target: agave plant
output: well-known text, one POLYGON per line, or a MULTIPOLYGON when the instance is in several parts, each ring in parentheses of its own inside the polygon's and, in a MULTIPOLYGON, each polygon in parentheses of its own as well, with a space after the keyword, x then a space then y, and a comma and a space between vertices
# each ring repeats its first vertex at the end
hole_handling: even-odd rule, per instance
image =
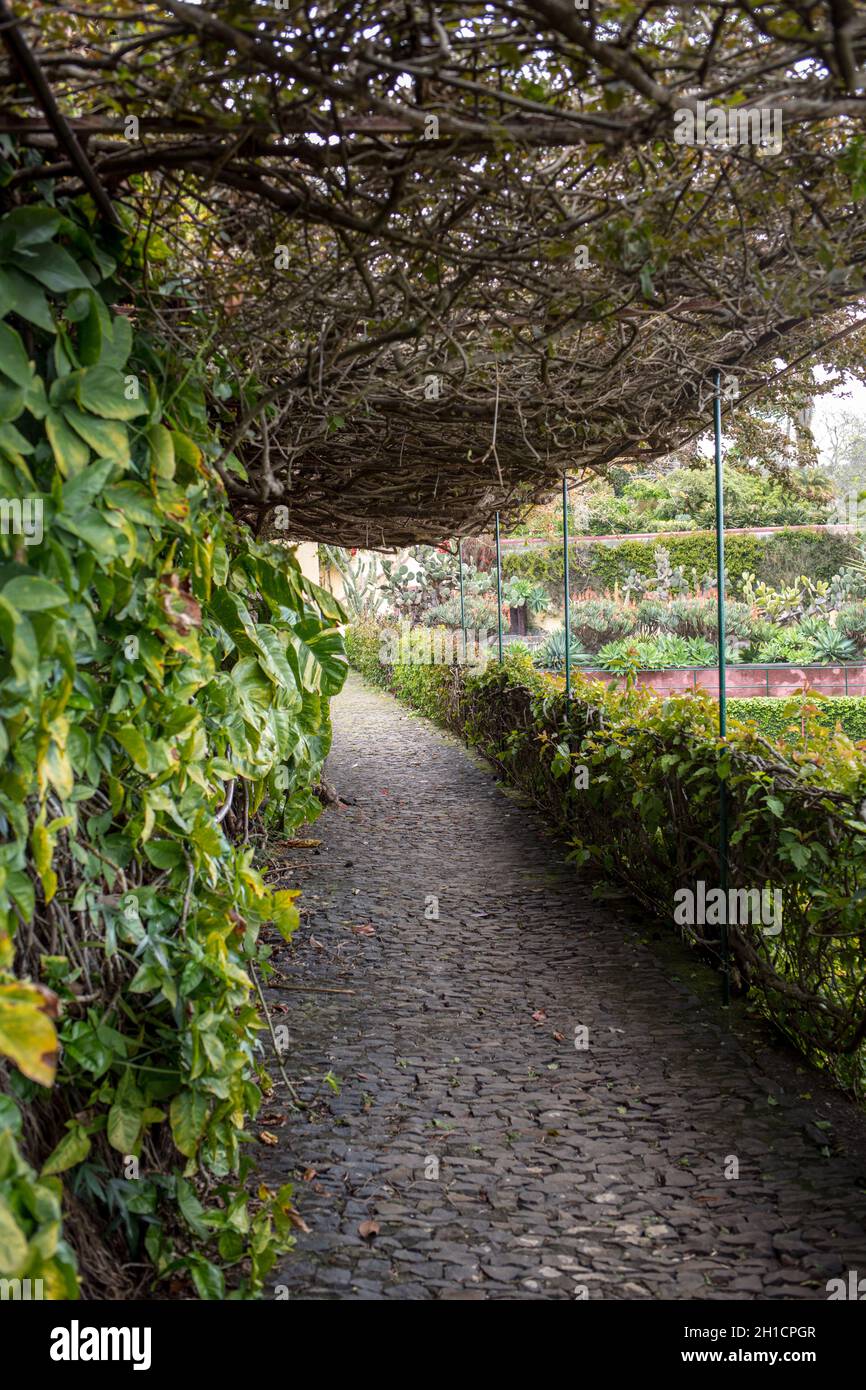
MULTIPOLYGON (((561 627, 552 631, 542 645, 535 650, 533 657, 535 665, 550 671, 559 672, 565 670, 566 645, 565 628, 561 627)), ((570 645, 570 664, 574 666, 591 664, 594 658, 581 648, 572 635, 570 645)))
MULTIPOLYGON (((836 628, 827 623, 812 622, 807 639, 811 647, 813 659, 823 663, 847 662, 856 660, 858 655, 855 643, 836 628)), ((805 627, 805 623, 801 625, 801 633, 805 627)))

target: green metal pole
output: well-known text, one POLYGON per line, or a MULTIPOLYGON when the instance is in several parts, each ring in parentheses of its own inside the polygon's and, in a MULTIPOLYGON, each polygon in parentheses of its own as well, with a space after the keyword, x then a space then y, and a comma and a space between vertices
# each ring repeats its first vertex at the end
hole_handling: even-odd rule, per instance
POLYGON ((570 648, 570 634, 569 591, 570 587, 569 566, 569 540, 567 475, 564 473, 562 486, 563 502, 563 546, 564 568, 564 594, 565 614, 564 621, 565 643, 565 691, 566 707, 570 701, 571 663, 570 648))
MULTIPOLYGON (((723 741, 727 735, 726 674, 726 645, 724 513, 721 432, 721 371, 714 372, 714 441, 718 618, 719 695, 719 735, 723 741)), ((728 903, 728 858, 729 846, 727 789, 725 781, 721 779, 719 797, 719 876, 724 905, 720 936, 723 976, 723 1004, 730 1003, 730 964, 727 913, 728 903)))
POLYGON ((466 662, 466 636, 465 613, 463 560, 462 557, 462 541, 458 541, 459 586, 460 594, 460 615, 462 635, 463 661, 466 662))
POLYGON ((497 582, 498 641, 498 657, 500 664, 503 659, 502 605, 501 558, 500 523, 499 511, 495 515, 496 568, 497 582))

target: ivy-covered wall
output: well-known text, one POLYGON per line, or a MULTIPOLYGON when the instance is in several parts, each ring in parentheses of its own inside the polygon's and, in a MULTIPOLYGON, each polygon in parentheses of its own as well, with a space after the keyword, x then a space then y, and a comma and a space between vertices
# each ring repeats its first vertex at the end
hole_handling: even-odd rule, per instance
POLYGON ((298 920, 294 891, 270 889, 244 836, 256 812, 286 830, 319 813, 312 790, 331 739, 327 704, 346 674, 338 604, 302 574, 289 552, 258 543, 230 517, 215 462, 222 450, 206 418, 207 363, 174 359, 170 347, 136 327, 141 251, 134 234, 100 236, 81 207, 47 202, 0 216, 0 1199, 0 1278, 42 1280, 45 1297, 126 1296, 162 1277, 203 1298, 255 1293, 293 1231, 291 1188, 247 1190, 249 1128, 269 1087, 258 985, 268 977, 266 923, 289 938, 298 920), (233 792, 233 812, 218 815, 233 792))

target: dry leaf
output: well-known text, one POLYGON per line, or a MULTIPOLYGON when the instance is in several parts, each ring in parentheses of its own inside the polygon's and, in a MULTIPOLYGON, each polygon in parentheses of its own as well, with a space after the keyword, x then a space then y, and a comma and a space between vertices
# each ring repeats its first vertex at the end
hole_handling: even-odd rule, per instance
POLYGON ((371 936, 375 935, 375 928, 369 924, 360 924, 352 927, 353 933, 364 936, 371 936))
POLYGON ((273 1146, 277 1145, 279 1141, 276 1135, 266 1130, 260 1131, 259 1138, 260 1142, 269 1146, 273 1146))
POLYGON ((380 1231, 379 1224, 374 1220, 365 1220, 360 1223, 358 1227, 359 1235, 363 1238, 368 1240, 374 1238, 380 1231))
POLYGON ((536 1024, 540 1024, 546 1021, 547 1017, 546 1013, 542 1010, 537 1010, 531 1015, 532 1019, 536 1024))

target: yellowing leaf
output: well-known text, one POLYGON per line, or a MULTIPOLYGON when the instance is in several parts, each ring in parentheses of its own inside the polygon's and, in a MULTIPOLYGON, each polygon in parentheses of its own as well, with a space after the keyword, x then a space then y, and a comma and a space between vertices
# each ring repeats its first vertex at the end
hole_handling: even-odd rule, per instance
POLYGON ((0 1275, 7 1277, 16 1277, 22 1274, 26 1266, 28 1258, 28 1239, 19 1225, 12 1210, 4 1198, 0 1195, 0 1275))
POLYGON ((284 939, 288 941, 299 924, 299 911, 294 905, 294 900, 299 894, 299 890, 279 890, 274 892, 272 900, 271 917, 284 939))
POLYGON ((170 1124, 175 1144, 181 1153, 190 1158, 195 1156, 208 1116, 208 1103, 203 1095, 186 1088, 173 1098, 170 1107, 170 1124))
POLYGON ((45 1177, 61 1173, 83 1161, 90 1153, 91 1141, 82 1125, 75 1125, 61 1140, 49 1157, 42 1169, 41 1176, 45 1177))
POLYGON ((46 1087, 53 1085, 56 1071, 58 1042, 55 1027, 46 1010, 46 996, 35 985, 18 981, 0 984, 0 1054, 7 1056, 25 1076, 46 1087))

